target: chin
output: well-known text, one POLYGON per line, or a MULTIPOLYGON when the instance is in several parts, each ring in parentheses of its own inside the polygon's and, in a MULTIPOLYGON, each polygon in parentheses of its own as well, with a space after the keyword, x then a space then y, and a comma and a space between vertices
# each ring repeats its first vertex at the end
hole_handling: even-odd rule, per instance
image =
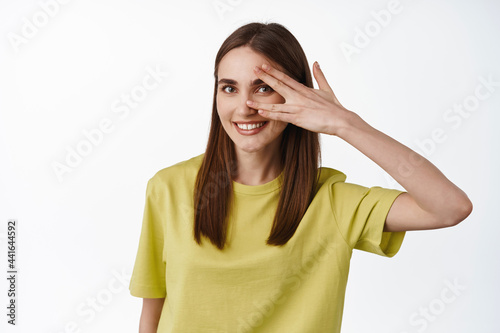
POLYGON ((265 147, 262 146, 250 146, 252 147, 246 146, 242 146, 236 145, 236 148, 247 153, 254 153, 260 151, 265 147))

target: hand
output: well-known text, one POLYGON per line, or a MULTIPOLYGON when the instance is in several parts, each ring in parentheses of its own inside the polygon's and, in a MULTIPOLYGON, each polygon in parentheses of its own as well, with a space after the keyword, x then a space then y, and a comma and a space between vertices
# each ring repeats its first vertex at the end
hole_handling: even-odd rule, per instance
POLYGON ((265 63, 261 70, 257 65, 254 69, 257 76, 285 99, 285 104, 269 104, 252 101, 247 102, 250 107, 258 109, 260 115, 269 119, 291 123, 295 125, 314 132, 335 135, 345 116, 350 111, 344 108, 339 102, 318 65, 313 66, 313 71, 314 77, 318 83, 319 89, 310 88, 298 82, 276 68, 267 66, 265 63))

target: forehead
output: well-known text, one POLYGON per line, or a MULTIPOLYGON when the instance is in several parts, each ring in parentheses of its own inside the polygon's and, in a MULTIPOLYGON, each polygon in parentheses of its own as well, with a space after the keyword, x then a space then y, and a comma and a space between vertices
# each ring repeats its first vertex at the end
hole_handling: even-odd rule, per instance
POLYGON ((218 77, 221 78, 254 77, 256 76, 252 69, 256 66, 262 67, 262 64, 267 64, 279 69, 282 67, 268 60, 266 57, 247 46, 243 46, 231 50, 220 61, 218 69, 218 77))

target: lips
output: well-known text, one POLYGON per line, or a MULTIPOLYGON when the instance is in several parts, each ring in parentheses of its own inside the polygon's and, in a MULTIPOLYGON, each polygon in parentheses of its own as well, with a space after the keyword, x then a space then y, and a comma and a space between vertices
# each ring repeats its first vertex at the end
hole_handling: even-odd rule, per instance
POLYGON ((233 122, 233 123, 235 127, 238 132, 239 133, 243 135, 253 135, 258 133, 266 127, 269 122, 270 121, 262 121, 258 122, 255 121, 251 122, 233 122), (261 123, 263 125, 259 127, 258 127, 261 123), (240 128, 241 125, 244 128, 240 128), (251 128, 254 127, 256 128, 251 128))
POLYGON ((256 128, 258 128, 262 126, 266 123, 266 121, 262 121, 262 122, 243 123, 236 122, 236 124, 240 129, 249 130, 256 128))

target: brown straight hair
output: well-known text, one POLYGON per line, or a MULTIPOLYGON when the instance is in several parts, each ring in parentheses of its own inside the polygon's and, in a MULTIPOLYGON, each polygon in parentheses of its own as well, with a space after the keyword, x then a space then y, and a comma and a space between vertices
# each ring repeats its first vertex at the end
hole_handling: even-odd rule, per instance
MULTIPOLYGON (((313 88, 312 78, 307 59, 303 50, 296 38, 282 25, 277 23, 262 23, 254 22, 242 26, 233 32, 222 44, 216 56, 214 72, 215 82, 211 123, 208 141, 202 163, 197 175, 194 191, 194 239, 201 246, 201 235, 206 236, 220 251, 225 247, 228 222, 227 215, 233 199, 232 182, 237 170, 237 164, 234 144, 222 126, 217 110, 216 103, 218 79, 218 69, 221 59, 232 49, 243 46, 248 46, 282 68, 287 75, 308 87, 313 88)), ((318 181, 321 162, 319 134, 288 123, 283 133, 280 145, 280 168, 283 172, 283 182, 281 186, 280 196, 270 235, 266 241, 267 245, 282 246, 292 237, 315 194, 315 189, 318 181)))

